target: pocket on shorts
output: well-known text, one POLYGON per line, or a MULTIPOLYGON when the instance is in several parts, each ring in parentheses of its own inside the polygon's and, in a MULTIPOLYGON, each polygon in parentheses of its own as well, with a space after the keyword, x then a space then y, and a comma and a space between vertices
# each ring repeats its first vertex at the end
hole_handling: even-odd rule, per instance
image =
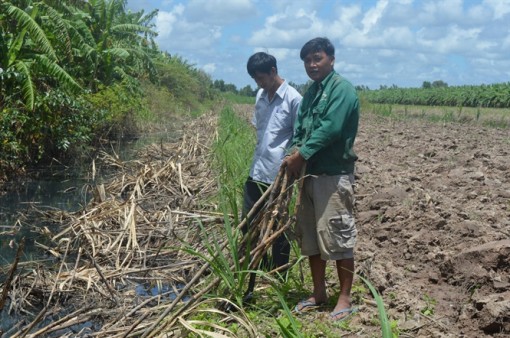
POLYGON ((353 248, 355 244, 356 240, 357 231, 356 230, 354 217, 348 214, 341 214, 343 215, 336 216, 329 219, 329 223, 331 234, 331 238, 334 244, 333 245, 339 248, 353 248))

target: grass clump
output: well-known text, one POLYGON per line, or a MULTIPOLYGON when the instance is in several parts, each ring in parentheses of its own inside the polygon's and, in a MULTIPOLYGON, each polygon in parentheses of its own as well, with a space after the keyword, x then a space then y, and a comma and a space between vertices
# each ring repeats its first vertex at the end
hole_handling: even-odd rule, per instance
POLYGON ((220 209, 233 214, 235 223, 239 221, 238 217, 239 207, 242 202, 241 200, 244 183, 247 177, 255 143, 255 134, 253 128, 246 123, 247 122, 237 115, 231 106, 226 106, 220 113, 218 124, 218 133, 217 139, 214 145, 214 162, 215 168, 218 174, 218 183, 219 185, 218 198, 220 209))

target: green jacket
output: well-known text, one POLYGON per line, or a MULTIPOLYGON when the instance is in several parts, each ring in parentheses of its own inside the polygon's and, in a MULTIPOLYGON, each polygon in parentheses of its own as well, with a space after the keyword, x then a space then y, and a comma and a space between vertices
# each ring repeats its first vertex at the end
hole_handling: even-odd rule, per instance
POLYGON ((349 174, 354 172, 354 163, 357 159, 353 147, 358 128, 359 114, 359 100, 355 89, 352 84, 333 70, 321 83, 314 82, 304 96, 299 110, 291 149, 297 148, 302 156, 307 160, 307 174, 318 175, 324 174, 329 175, 349 174))

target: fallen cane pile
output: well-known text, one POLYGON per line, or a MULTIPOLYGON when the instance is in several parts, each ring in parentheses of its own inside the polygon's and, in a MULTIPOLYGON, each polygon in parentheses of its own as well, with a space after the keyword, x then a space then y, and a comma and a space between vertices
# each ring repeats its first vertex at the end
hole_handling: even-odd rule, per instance
MULTIPOLYGON (((237 242, 237 252, 230 247, 225 235, 224 214, 213 205, 205 203, 216 191, 216 179, 207 163, 211 139, 206 132, 186 134, 176 143, 150 146, 136 161, 123 162, 116 158, 106 156, 103 161, 120 171, 111 182, 94 187, 94 199, 81 210, 74 212, 34 209, 35 216, 54 225, 44 231, 48 241, 35 244, 47 253, 48 259, 14 263, 0 269, 8 277, 0 287, 0 299, 4 312, 17 317, 17 323, 0 333, 1 337, 42 337, 50 335, 67 336, 150 337, 172 334, 178 336, 193 327, 194 315, 210 305, 210 296, 222 282, 210 265, 217 253, 207 251, 202 234, 203 229, 221 239, 216 242, 218 250, 226 257, 232 272, 239 263, 249 270, 255 270, 275 239, 289 229, 294 220, 288 210, 292 199, 293 184, 282 167, 274 182, 248 215, 252 220, 249 231, 237 242), (170 286, 152 295, 138 294, 137 287, 170 286), (202 255, 191 255, 184 247, 202 255), (235 262, 235 253, 241 261, 235 262)), ((225 320, 238 321, 248 336, 256 336, 256 330, 244 314, 231 315, 219 313, 225 320)), ((202 118, 191 130, 210 130, 215 119, 202 118)), ((245 225, 247 220, 243 220, 235 227, 239 232, 245 225)), ((212 315, 218 315, 218 309, 210 309, 212 315)), ((215 325, 211 331, 223 330, 215 325)), ((17 257, 23 256, 21 247, 17 257)))

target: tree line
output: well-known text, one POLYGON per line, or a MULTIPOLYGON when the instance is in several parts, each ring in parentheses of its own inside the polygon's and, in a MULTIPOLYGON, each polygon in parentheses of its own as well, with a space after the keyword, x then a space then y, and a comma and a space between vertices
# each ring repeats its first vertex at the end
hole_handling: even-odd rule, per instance
MULTIPOLYGON (((377 90, 371 90, 368 86, 362 85, 356 85, 355 88, 365 99, 372 103, 438 106, 473 107, 504 108, 510 108, 510 83, 499 83, 487 85, 477 85, 449 86, 444 80, 436 80, 434 81, 423 81, 421 88, 401 88, 394 84, 390 86, 382 85, 377 90)), ((213 85, 221 91, 230 91, 245 96, 256 96, 257 89, 252 89, 249 85, 239 90, 232 84, 227 85, 222 81, 215 81, 213 85)), ((313 82, 309 81, 304 84, 289 83, 294 87, 303 95, 313 82)))
MULTIPOLYGON (((243 96, 251 97, 255 97, 257 93, 258 89, 257 87, 253 88, 249 85, 239 89, 233 84, 227 83, 223 80, 214 80, 213 85, 214 88, 221 92, 229 92, 243 96)), ((314 82, 309 81, 304 84, 298 84, 291 81, 290 80, 289 85, 293 86, 299 92, 303 95, 311 84, 314 82)))

